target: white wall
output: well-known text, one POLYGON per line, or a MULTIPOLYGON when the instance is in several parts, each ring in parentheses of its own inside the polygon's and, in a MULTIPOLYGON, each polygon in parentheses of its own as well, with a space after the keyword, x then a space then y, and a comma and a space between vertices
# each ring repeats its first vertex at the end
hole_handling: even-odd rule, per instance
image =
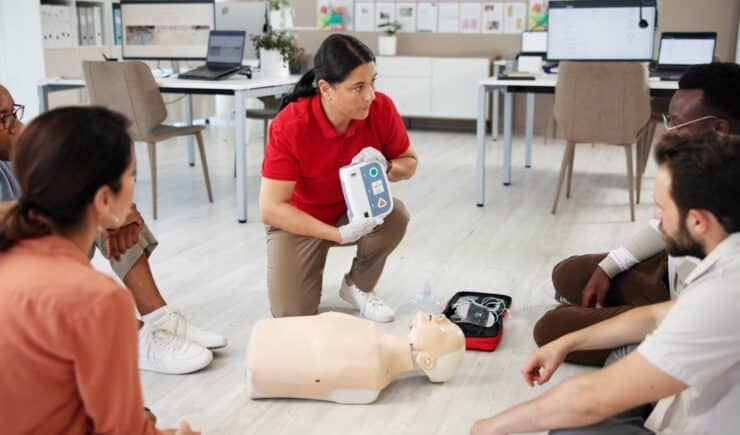
MULTIPOLYGON (((5 46, 6 44, 2 29, 0 27, 0 84, 4 84, 6 80, 7 75, 6 71, 5 52, 5 46)), ((0 25, 2 25, 2 17, 4 16, 3 7, 4 2, 0 1, 0 25)))
POLYGON ((26 108, 24 119, 28 120, 38 115, 38 97, 36 84, 45 76, 41 30, 40 2, 36 0, 0 0, 0 81, 11 91, 17 104, 25 104, 26 108))

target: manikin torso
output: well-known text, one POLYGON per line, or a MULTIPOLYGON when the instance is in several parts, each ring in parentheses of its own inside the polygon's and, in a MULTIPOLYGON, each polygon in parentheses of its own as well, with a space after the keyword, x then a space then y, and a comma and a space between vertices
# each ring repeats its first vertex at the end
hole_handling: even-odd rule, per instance
POLYGON ((412 329, 413 350, 408 338, 386 333, 372 321, 334 312, 314 316, 262 320, 255 325, 250 338, 247 359, 248 388, 251 398, 283 397, 327 400, 342 403, 369 403, 374 401, 382 390, 399 374, 422 368, 435 383, 449 379, 457 368, 464 352, 464 338, 460 329, 443 316, 418 314, 412 329))

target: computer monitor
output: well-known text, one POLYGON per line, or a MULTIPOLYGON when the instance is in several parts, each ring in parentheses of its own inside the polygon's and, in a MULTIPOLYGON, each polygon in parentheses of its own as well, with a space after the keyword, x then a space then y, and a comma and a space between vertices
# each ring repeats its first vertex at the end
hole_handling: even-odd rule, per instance
POLYGON ((689 66, 697 64, 710 63, 713 61, 717 37, 716 32, 666 32, 661 35, 658 62, 659 66, 674 66, 678 67, 689 66))
POLYGON ((247 36, 243 59, 246 61, 256 61, 258 56, 250 37, 256 35, 262 35, 266 29, 268 5, 265 1, 252 2, 226 1, 216 3, 216 15, 215 22, 217 30, 241 30, 246 32, 247 36))
POLYGON ((565 0, 549 2, 547 60, 632 61, 652 61, 657 13, 656 0, 565 0))
POLYGON ((201 60, 205 58, 208 44, 209 32, 215 28, 215 13, 214 0, 121 0, 122 42, 122 58, 127 59, 188 60, 201 60))
POLYGON ((543 31, 526 31, 522 33, 521 46, 520 52, 524 54, 545 54, 547 51, 547 39, 548 33, 543 31))

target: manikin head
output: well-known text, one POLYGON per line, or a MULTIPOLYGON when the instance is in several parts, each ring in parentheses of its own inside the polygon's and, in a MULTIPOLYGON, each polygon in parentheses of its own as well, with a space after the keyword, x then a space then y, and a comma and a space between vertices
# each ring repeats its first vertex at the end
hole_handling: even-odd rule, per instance
POLYGON ((461 364, 465 349, 465 339, 461 329, 442 314, 427 314, 418 312, 412 325, 410 335, 410 342, 413 353, 414 363, 422 370, 432 382, 444 382, 452 378, 461 364))

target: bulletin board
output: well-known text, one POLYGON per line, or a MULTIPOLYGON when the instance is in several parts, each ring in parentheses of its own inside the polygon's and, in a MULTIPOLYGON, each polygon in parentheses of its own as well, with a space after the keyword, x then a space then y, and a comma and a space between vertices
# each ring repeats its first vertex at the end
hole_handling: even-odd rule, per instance
POLYGON ((431 0, 316 0, 317 29, 327 31, 345 31, 376 32, 383 31, 377 27, 384 23, 395 21, 400 24, 399 33, 449 33, 472 34, 517 34, 529 30, 547 30, 547 0, 507 1, 448 1, 444 2, 431 0))

